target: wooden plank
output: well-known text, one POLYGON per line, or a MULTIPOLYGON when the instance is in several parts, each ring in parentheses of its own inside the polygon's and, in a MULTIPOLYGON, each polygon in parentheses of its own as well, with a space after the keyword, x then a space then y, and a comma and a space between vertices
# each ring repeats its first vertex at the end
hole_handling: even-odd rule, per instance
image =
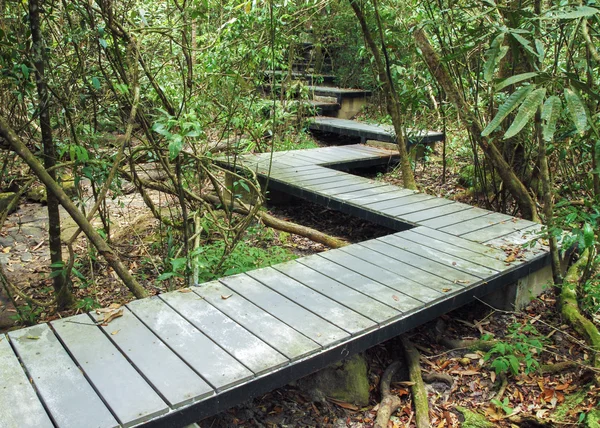
POLYGON ((403 215, 403 219, 412 222, 416 223, 420 223, 427 220, 446 215, 452 214, 473 208, 469 205, 457 202, 454 203, 437 207, 426 209, 425 210, 403 215))
POLYGON ((478 264, 498 271, 503 271, 507 269, 506 263, 502 260, 490 255, 489 251, 474 251, 461 246, 457 246, 422 234, 416 233, 412 229, 396 234, 404 239, 434 249, 438 249, 444 252, 478 264))
POLYGON ((267 343, 293 361, 311 354, 322 348, 318 344, 271 315, 241 296, 236 294, 220 282, 213 281, 191 288, 194 292, 267 343))
POLYGON ((354 289, 368 295, 381 302, 392 307, 401 312, 406 312, 416 308, 422 306, 422 302, 406 295, 401 293, 394 289, 362 275, 322 257, 316 254, 314 255, 297 259, 297 262, 309 267, 314 270, 354 289))
POLYGON ((459 236, 476 230, 485 228, 498 223, 509 221, 513 218, 505 214, 489 212, 486 215, 469 220, 464 221, 460 223, 451 225, 440 229, 441 231, 459 236))
POLYGON ((413 270, 415 275, 414 280, 418 282, 425 283, 432 287, 436 286, 442 286, 449 281, 452 283, 463 284, 472 284, 479 282, 480 278, 457 269, 451 264, 442 263, 426 259, 378 240, 364 241, 360 245, 378 252, 393 259, 397 260, 418 269, 417 272, 413 270), (434 279, 436 275, 438 280, 434 279))
POLYGON ((416 194, 401 196, 395 199, 384 200, 384 201, 365 204, 369 209, 375 211, 380 211, 391 208, 422 202, 426 200, 433 199, 436 197, 422 193, 416 193, 416 194))
MULTIPOLYGON (((123 307, 123 316, 114 319, 107 325, 102 327, 110 339, 165 399, 171 407, 176 408, 194 401, 197 401, 214 394, 214 390, 179 357, 174 353, 127 308, 123 307)), ((103 314, 90 313, 96 322, 103 318, 103 314)))
POLYGON ((162 294, 159 297, 216 343, 257 375, 262 374, 270 370, 278 368, 289 363, 288 359, 200 297, 193 293, 184 293, 176 291, 162 294))
POLYGON ((252 372, 245 367, 222 349, 165 303, 157 297, 151 297, 134 301, 128 304, 129 309, 163 341, 214 388, 218 390, 229 388, 253 378, 252 372))
POLYGON ((341 187, 347 187, 359 184, 363 185, 366 184, 370 184, 369 180, 359 177, 348 174, 339 180, 330 183, 302 186, 303 187, 309 190, 321 192, 330 189, 341 187))
POLYGON ((444 243, 450 244, 453 246, 467 249, 479 253, 484 254, 495 259, 503 261, 506 257, 504 251, 485 245, 457 237, 453 235, 423 226, 419 226, 410 230, 410 232, 435 239, 444 243))
POLYGON ((400 218, 404 218, 405 215, 425 210, 431 208, 438 208, 449 204, 453 204, 453 201, 441 198, 434 197, 434 198, 412 204, 404 205, 387 209, 381 211, 386 214, 400 218))
POLYGON ((400 313, 396 310, 374 299, 324 275, 296 261, 274 265, 273 268, 316 291, 337 302, 378 323, 397 317, 400 313))
MULTIPOLYGON (((354 251, 346 252, 339 250, 325 252, 318 255, 324 258, 391 288, 401 293, 400 299, 404 300, 405 296, 411 299, 417 300, 423 303, 427 303, 442 297, 442 292, 430 288, 383 267, 388 265, 386 260, 379 264, 373 263, 383 259, 377 253, 374 259, 369 257, 368 250, 357 252, 367 256, 370 260, 365 260, 355 255, 354 251)), ((392 264, 402 267, 404 265, 392 259, 392 264)))
POLYGON ((297 281, 283 274, 272 268, 264 268, 247 272, 248 275, 275 291, 299 304, 314 313, 353 335, 377 327, 376 323, 361 315, 318 293, 297 281))
POLYGON ((536 225, 537 224, 533 222, 516 218, 504 222, 501 222, 492 226, 461 235, 462 238, 478 242, 483 242, 491 240, 536 225))
MULTIPOLYGON (((456 269, 463 271, 482 279, 492 277, 497 275, 499 271, 505 270, 507 266, 503 266, 498 269, 493 269, 481 264, 473 263, 474 260, 469 260, 474 258, 478 255, 469 251, 455 247, 453 252, 450 245, 443 246, 440 250, 412 241, 403 238, 403 234, 396 234, 379 238, 379 240, 424 258, 451 266, 456 269), (459 257, 456 253, 463 254, 465 258, 459 257)), ((485 263, 487 257, 479 255, 485 263)))
POLYGON ((70 318, 53 321, 51 325, 69 352, 119 421, 123 426, 131 426, 145 421, 169 411, 169 407, 127 360, 102 331, 90 318, 87 314, 81 314, 70 318))
POLYGON ((324 184, 331 183, 338 183, 342 180, 346 180, 348 177, 348 175, 334 174, 329 176, 313 178, 314 177, 304 177, 296 178, 298 177, 293 177, 287 180, 291 184, 301 187, 307 187, 324 184))
POLYGON ((319 193, 325 194, 332 197, 337 197, 340 195, 356 191, 377 188, 385 185, 384 183, 374 182, 366 182, 352 185, 342 186, 334 188, 324 189, 320 189, 319 193))
POLYGON ((5 428, 53 428, 54 426, 37 396, 25 373, 11 347, 7 339, 4 335, 0 335, 0 424, 5 428))
POLYGON ((402 197, 413 195, 418 192, 411 190, 399 188, 392 192, 388 192, 380 194, 376 194, 369 196, 359 197, 348 202, 357 205, 361 205, 367 207, 372 203, 379 202, 387 200, 396 199, 402 197))
MULTIPOLYGON (((327 168, 317 165, 308 165, 306 166, 291 167, 289 166, 276 166, 271 170, 277 170, 280 174, 288 173, 293 174, 303 172, 313 171, 317 170, 322 171, 327 168)), ((267 175, 269 170, 268 164, 261 164, 256 168, 257 173, 263 175, 267 175)))
POLYGON ((51 416, 56 425, 61 428, 71 428, 92 427, 103 428, 120 426, 116 420, 67 353, 47 324, 42 324, 36 326, 14 331, 8 334, 15 350, 26 369, 51 416))
POLYGON ((424 221, 420 222, 420 225, 428 227, 434 229, 440 229, 444 227, 460 223, 466 221, 489 214, 489 211, 478 208, 473 208, 437 217, 424 221))
POLYGON ((336 196, 336 198, 347 201, 351 202, 366 196, 378 195, 382 195, 391 192, 395 192, 399 189, 395 186, 386 184, 381 185, 383 186, 374 187, 366 188, 368 189, 359 190, 342 194, 336 196))
POLYGON ((296 330, 323 346, 331 346, 348 338, 349 334, 338 327, 307 310, 298 304, 274 291, 244 273, 220 279, 220 281, 237 293, 296 330))
POLYGON ((328 177, 332 177, 346 175, 343 173, 338 171, 327 169, 319 169, 317 170, 313 170, 288 173, 284 173, 273 175, 271 177, 280 180, 288 181, 293 180, 300 181, 310 179, 318 179, 328 177))
MULTIPOLYGON (((506 249, 510 251, 515 248, 523 248, 523 245, 537 238, 542 226, 538 224, 529 228, 525 229, 485 242, 486 247, 492 247, 493 249, 502 253, 506 256, 503 249, 506 249)), ((544 253, 549 253, 549 247, 538 240, 535 246, 529 247, 524 251, 523 256, 525 262, 533 259, 544 253)))

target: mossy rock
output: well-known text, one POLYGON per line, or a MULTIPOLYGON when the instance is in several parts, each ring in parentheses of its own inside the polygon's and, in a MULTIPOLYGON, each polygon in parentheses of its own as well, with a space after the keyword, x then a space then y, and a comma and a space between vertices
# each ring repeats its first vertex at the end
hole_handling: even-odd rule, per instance
MULTIPOLYGON (((4 193, 0 193, 0 212, 2 212, 6 211, 9 205, 14 198, 16 194, 15 192, 6 192, 4 193)), ((14 212, 18 205, 17 203, 11 211, 12 212, 14 212)))
POLYGON ((488 421, 485 416, 465 408, 456 405, 456 410, 460 412, 464 417, 464 421, 461 425, 462 428, 491 428, 495 426, 492 422, 488 421))
POLYGON ((318 372, 299 380, 297 384, 301 389, 309 393, 313 400, 322 402, 329 398, 363 407, 369 405, 369 390, 368 371, 366 359, 363 355, 359 354, 348 359, 330 366, 318 372))
POLYGON ((26 193, 26 198, 31 201, 36 202, 43 203, 47 202, 47 197, 45 185, 36 183, 32 185, 26 193))

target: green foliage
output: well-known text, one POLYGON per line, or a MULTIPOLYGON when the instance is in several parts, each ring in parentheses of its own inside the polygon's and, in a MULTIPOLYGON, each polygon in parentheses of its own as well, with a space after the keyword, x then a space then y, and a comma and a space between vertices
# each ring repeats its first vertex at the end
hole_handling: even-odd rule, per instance
POLYGON ((101 306, 94 298, 90 297, 83 297, 82 299, 78 300, 75 304, 75 308, 80 309, 85 312, 88 312, 101 307, 101 306))
POLYGON ((12 319, 20 324, 33 325, 37 323, 43 311, 43 307, 32 306, 28 304, 24 304, 24 305, 17 307, 17 311, 14 315, 10 315, 12 319))
POLYGON ((501 401, 497 399, 492 399, 491 402, 493 404, 500 409, 502 409, 506 415, 511 415, 514 410, 511 406, 510 408, 510 403, 509 399, 506 397, 501 401))
POLYGON ((535 371, 539 368, 539 363, 536 358, 542 350, 545 339, 537 330, 534 326, 515 323, 508 328, 508 333, 504 339, 496 343, 484 356, 484 361, 491 361, 490 365, 498 375, 503 374, 507 375, 511 374, 517 376, 522 370, 526 375, 535 371))
POLYGON ((483 131, 481 136, 487 136, 491 134, 513 110, 515 110, 520 104, 530 93, 534 88, 533 84, 527 86, 523 86, 509 96, 507 100, 500 106, 496 115, 483 131))
POLYGON ((529 93, 521 105, 514 120, 509 128, 504 135, 504 139, 512 138, 522 130, 523 128, 535 114, 543 100, 546 92, 546 88, 539 88, 529 93))

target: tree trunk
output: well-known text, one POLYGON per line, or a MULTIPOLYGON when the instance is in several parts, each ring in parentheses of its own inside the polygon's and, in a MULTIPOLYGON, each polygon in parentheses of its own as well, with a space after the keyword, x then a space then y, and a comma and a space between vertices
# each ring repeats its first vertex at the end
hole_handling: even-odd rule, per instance
POLYGON ((140 298, 147 296, 147 292, 135 279, 113 251, 79 210, 58 184, 51 178, 49 174, 31 152, 20 139, 4 117, 0 115, 0 136, 7 140, 15 152, 22 158, 48 189, 48 195, 54 194, 60 203, 83 231, 92 243, 125 284, 135 297, 140 298))
MULTIPOLYGON (((56 173, 53 168, 56 164, 56 151, 52 135, 52 130, 50 120, 50 98, 45 77, 45 71, 46 55, 40 25, 40 6, 38 0, 29 0, 29 20, 32 38, 33 58, 38 96, 40 125, 44 156, 44 165, 50 178, 56 183, 56 173)), ((54 290, 57 297, 57 304, 59 311, 73 305, 73 297, 68 286, 68 280, 63 273, 56 273, 64 270, 64 263, 62 257, 61 227, 60 220, 59 203, 55 195, 46 187, 47 199, 49 238, 49 245, 52 270, 54 272, 53 283, 54 290)))
MULTIPOLYGON (((392 81, 386 55, 385 62, 382 58, 381 53, 375 42, 366 22, 364 15, 359 5, 356 0, 349 0, 351 6, 359 22, 366 42, 373 55, 375 64, 380 81, 383 83, 386 94, 386 108, 391 117, 396 136, 396 140, 400 157, 400 163, 404 188, 416 190, 417 187, 407 150, 404 135, 404 121, 402 116, 400 103, 392 81)), ((384 40, 381 40, 382 46, 384 50, 384 40)), ((381 27, 380 34, 383 34, 381 27)))
POLYGON ((492 141, 486 137, 482 137, 483 128, 474 114, 461 95, 438 55, 434 50, 424 30, 419 28, 414 33, 416 44, 422 52, 422 56, 433 76, 444 90, 448 98, 454 105, 462 122, 499 175, 508 190, 514 198, 521 212, 522 216, 533 221, 540 222, 534 200, 492 141))

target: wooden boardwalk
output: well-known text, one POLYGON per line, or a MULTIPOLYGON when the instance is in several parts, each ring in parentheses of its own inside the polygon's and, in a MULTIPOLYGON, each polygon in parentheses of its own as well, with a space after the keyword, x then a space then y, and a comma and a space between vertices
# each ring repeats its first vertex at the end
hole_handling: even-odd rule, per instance
MULTIPOLYGON (((373 140, 392 143, 396 143, 395 133, 393 127, 389 125, 378 125, 365 123, 352 120, 323 116, 314 117, 308 127, 312 130, 331 133, 347 136, 361 138, 361 143, 365 143, 368 140, 373 140)), ((408 137, 408 145, 433 143, 444 140, 444 133, 433 131, 417 131, 413 132, 409 130, 408 137)))
POLYGON ((244 157, 241 162, 264 175, 271 171, 270 184, 323 205, 349 211, 399 230, 391 235, 210 282, 199 286, 136 301, 125 306, 123 316, 103 326, 97 313, 83 314, 16 331, 0 337, 0 427, 127 427, 141 424, 164 427, 179 427, 226 409, 366 349, 547 266, 549 260, 547 251, 542 245, 526 252, 523 257, 508 263, 503 246, 521 244, 539 228, 536 224, 348 174, 335 169, 389 162, 393 155, 385 150, 356 145, 306 150, 244 157))

